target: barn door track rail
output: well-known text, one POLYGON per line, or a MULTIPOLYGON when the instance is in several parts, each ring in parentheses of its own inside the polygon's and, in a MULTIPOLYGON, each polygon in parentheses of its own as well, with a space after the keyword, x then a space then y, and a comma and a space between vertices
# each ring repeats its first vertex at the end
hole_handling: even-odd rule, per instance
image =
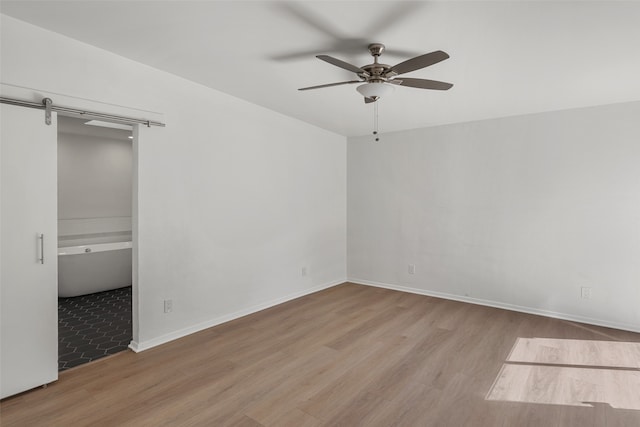
POLYGON ((146 119, 115 115, 85 110, 55 105, 51 98, 43 98, 41 103, 34 102, 4 97, 0 97, 0 103, 13 105, 30 108, 41 109, 45 111, 45 124, 51 125, 51 115, 52 111, 70 114, 91 119, 98 119, 115 122, 131 124, 141 124, 149 127, 153 126, 166 127, 164 123, 146 119))

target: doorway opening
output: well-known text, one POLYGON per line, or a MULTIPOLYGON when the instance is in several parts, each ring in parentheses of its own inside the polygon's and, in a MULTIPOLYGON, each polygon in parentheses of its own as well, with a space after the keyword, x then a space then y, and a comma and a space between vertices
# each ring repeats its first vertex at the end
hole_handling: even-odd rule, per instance
POLYGON ((68 117, 58 115, 58 362, 58 370, 62 371, 127 349, 132 339, 132 244, 133 138, 131 125, 68 117))

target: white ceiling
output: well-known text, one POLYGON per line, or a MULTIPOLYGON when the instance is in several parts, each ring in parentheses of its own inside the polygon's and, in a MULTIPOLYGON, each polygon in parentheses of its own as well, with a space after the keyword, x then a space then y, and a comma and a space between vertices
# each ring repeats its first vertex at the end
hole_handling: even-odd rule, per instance
POLYGON ((373 106, 365 105, 352 84, 300 93, 296 88, 353 79, 355 75, 314 58, 315 54, 328 54, 360 66, 372 62, 366 47, 369 42, 383 42, 389 50, 380 61, 392 65, 410 57, 440 49, 450 54, 451 59, 405 76, 448 81, 456 85, 449 91, 434 91, 399 87, 378 105, 381 132, 610 103, 640 100, 640 1, 532 1, 463 2, 345 1, 290 2, 252 1, 2 1, 1 12, 16 18, 186 78, 343 135, 365 135, 372 131, 373 106))

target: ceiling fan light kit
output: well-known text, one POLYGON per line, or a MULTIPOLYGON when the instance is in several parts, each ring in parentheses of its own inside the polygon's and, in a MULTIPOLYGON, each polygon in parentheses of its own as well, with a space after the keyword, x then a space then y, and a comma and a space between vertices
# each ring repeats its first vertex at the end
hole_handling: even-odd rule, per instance
POLYGON ((369 83, 365 83, 357 87, 356 90, 366 98, 373 98, 376 100, 390 94, 394 91, 394 87, 390 84, 382 82, 373 82, 369 83))

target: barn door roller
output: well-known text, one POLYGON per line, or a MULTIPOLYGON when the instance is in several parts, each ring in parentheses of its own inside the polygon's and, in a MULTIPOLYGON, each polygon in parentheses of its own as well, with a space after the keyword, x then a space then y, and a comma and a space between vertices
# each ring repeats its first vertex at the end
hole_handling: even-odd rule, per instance
POLYGON ((47 125, 51 125, 52 100, 49 98, 45 98, 41 101, 45 107, 45 122, 47 125))

